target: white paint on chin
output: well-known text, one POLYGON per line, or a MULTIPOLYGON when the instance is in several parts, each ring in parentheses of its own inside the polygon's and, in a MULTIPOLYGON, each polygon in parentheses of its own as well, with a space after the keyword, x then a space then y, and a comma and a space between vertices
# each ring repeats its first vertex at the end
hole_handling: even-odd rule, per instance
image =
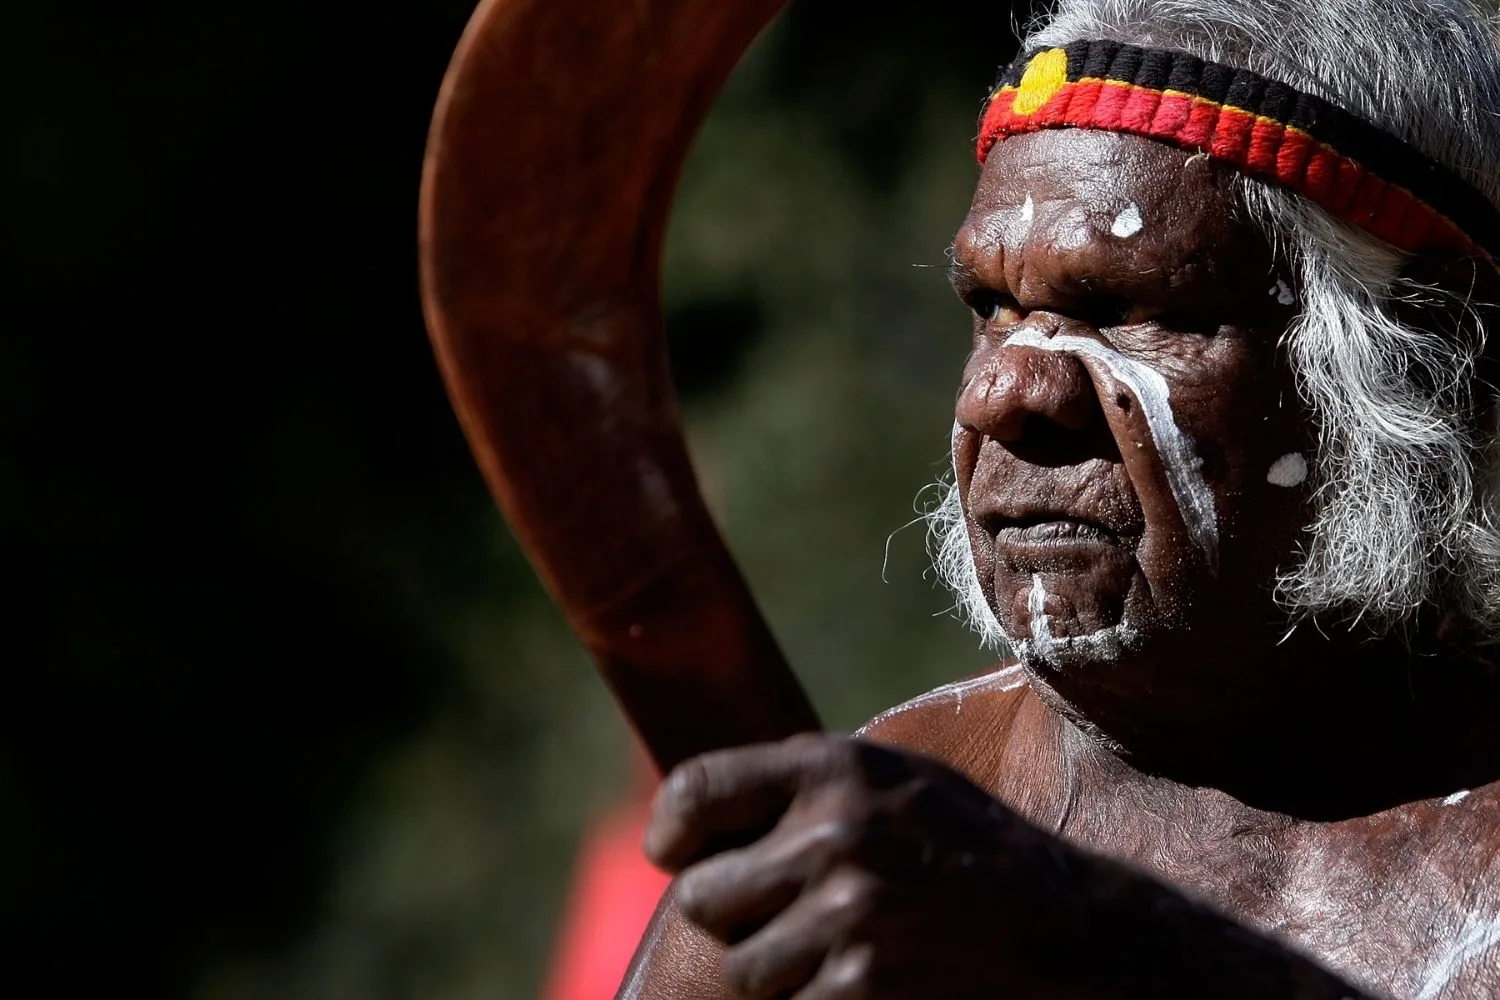
POLYGON ((1050 618, 1045 612, 1045 604, 1046 594, 1040 574, 1033 574, 1031 590, 1028 595, 1028 609, 1030 616, 1030 628, 1032 639, 1038 646, 1044 648, 1051 645, 1053 640, 1050 630, 1050 618))
POLYGON ((1050 617, 1045 612, 1046 593, 1040 574, 1033 574, 1032 585, 1028 598, 1031 639, 1012 640, 1012 645, 1024 663, 1042 663, 1055 668, 1062 668, 1118 661, 1127 647, 1138 637, 1135 631, 1123 623, 1080 636, 1059 637, 1052 635, 1050 617))
POLYGON ((1304 457, 1299 453, 1291 453, 1281 457, 1272 464, 1267 476, 1267 481, 1273 485, 1288 488, 1293 488, 1300 485, 1306 480, 1308 473, 1308 466, 1304 457))
POLYGON ((1138 205, 1131 201, 1116 217, 1111 228, 1111 233, 1117 238, 1130 238, 1141 232, 1143 228, 1143 219, 1138 205))
POLYGON ((1203 554, 1211 572, 1217 573, 1218 546, 1217 519, 1213 495, 1201 473, 1201 463, 1189 440, 1176 423, 1170 403, 1170 392, 1164 377, 1146 363, 1125 357, 1101 341, 1065 334, 1048 337, 1033 327, 1022 327, 1008 338, 1004 346, 1024 346, 1090 357, 1104 364, 1116 379, 1130 389, 1138 401, 1158 450, 1169 486, 1189 535, 1203 554))

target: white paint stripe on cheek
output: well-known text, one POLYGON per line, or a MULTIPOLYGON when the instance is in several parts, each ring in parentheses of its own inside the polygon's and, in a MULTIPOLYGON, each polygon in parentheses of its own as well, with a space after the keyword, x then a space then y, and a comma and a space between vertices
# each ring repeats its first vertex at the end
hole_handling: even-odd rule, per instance
POLYGON ((1307 479, 1308 467, 1305 458, 1299 453, 1290 453, 1279 458, 1271 467, 1267 476, 1267 481, 1274 485, 1289 488, 1297 487, 1307 479))
POLYGON ((1170 404, 1170 392, 1164 377, 1148 365, 1126 357, 1100 341, 1069 335, 1045 336, 1035 328, 1027 327, 1017 331, 1005 342, 1005 346, 1024 346, 1091 357, 1105 365, 1116 379, 1127 386, 1137 398, 1161 459, 1169 486, 1190 536, 1202 552, 1211 572, 1217 572, 1218 542, 1216 510, 1212 493, 1201 474, 1201 463, 1190 442, 1177 425, 1170 404))

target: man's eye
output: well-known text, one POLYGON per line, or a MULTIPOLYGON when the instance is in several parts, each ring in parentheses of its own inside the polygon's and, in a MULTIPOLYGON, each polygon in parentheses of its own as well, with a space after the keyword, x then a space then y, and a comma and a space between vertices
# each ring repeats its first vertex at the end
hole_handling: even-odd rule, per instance
POLYGON ((969 305, 979 319, 985 322, 1005 326, 1012 325, 1024 318, 1024 312, 1013 299, 1006 295, 992 292, 981 292, 971 297, 969 305))

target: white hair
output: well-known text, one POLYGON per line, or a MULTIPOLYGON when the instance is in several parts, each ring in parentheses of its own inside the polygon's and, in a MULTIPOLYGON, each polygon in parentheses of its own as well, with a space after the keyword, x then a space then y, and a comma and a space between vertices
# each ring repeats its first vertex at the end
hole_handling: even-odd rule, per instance
MULTIPOLYGON (((1293 192, 1243 176, 1238 187, 1243 206, 1296 276, 1301 307, 1282 344, 1320 436, 1313 465, 1314 515, 1301 556, 1278 579, 1277 598, 1294 613, 1342 616, 1388 631, 1408 624, 1423 605, 1452 609, 1485 641, 1500 639, 1500 511, 1492 397, 1474 399, 1476 363, 1485 346, 1485 325, 1463 295, 1423 286, 1401 276, 1405 255, 1293 192), (1432 322, 1408 322, 1426 311, 1432 322)), ((1384 128, 1467 180, 1492 203, 1500 203, 1500 18, 1493 2, 1450 0, 1061 0, 1024 42, 1027 49, 1095 38, 1172 49, 1254 72, 1322 97, 1384 128)), ((976 577, 956 489, 951 489, 928 517, 937 571, 957 594, 960 611, 990 645, 1004 638, 976 577)))

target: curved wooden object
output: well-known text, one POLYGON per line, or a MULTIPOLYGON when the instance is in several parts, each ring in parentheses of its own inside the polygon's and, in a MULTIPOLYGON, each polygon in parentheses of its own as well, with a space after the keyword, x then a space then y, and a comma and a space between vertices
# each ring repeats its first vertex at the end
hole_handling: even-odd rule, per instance
POLYGON ((756 607, 702 500, 687 452, 668 371, 659 300, 659 264, 664 228, 683 157, 714 97, 748 45, 786 0, 483 0, 470 22, 443 83, 428 142, 420 202, 421 279, 427 323, 451 399, 489 485, 544 582, 593 656, 660 768, 713 748, 779 738, 818 727, 817 719, 756 607))

